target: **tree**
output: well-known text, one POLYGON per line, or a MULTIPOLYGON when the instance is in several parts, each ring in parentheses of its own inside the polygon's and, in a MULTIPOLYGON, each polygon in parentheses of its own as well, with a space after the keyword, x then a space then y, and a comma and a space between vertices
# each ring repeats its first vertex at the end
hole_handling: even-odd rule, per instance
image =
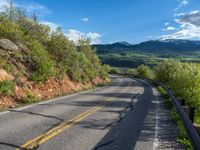
POLYGON ((13 0, 10 0, 9 7, 9 18, 12 22, 14 19, 14 13, 13 0))

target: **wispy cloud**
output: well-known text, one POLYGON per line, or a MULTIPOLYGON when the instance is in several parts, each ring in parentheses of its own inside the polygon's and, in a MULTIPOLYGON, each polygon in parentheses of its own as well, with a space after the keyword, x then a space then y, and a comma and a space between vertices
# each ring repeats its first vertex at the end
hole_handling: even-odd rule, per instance
POLYGON ((46 25, 47 25, 52 29, 50 30, 55 31, 56 29, 56 28, 60 27, 60 24, 55 23, 48 21, 42 21, 39 23, 46 25))
POLYGON ((81 18, 80 20, 83 22, 88 22, 89 20, 89 18, 81 18))
POLYGON ((171 34, 163 35, 158 38, 163 39, 200 39, 200 10, 196 10, 196 11, 189 12, 179 16, 179 18, 177 18, 173 21, 179 25, 179 27, 178 31, 171 34))
POLYGON ((4 9, 2 8, 6 6, 7 8, 9 6, 9 2, 6 0, 1 0, 0 5, 0 10, 4 9))
POLYGON ((173 10, 177 11, 183 7, 189 4, 188 0, 178 0, 179 4, 178 2, 178 6, 173 10))
MULTIPOLYGON (((41 4, 38 3, 25 0, 26 1, 14 1, 14 6, 17 7, 21 8, 25 10, 29 13, 36 13, 40 16, 47 15, 45 14, 49 14, 52 12, 49 9, 41 4)), ((9 7, 9 1, 7 0, 1 0, 0 5, 0 10, 2 10, 5 6, 8 7, 9 7)))
POLYGON ((101 39, 101 35, 98 33, 93 32, 85 33, 82 32, 74 29, 69 29, 71 30, 68 30, 66 34, 65 34, 68 38, 76 43, 79 43, 77 42, 81 39, 90 39, 91 44, 100 44, 101 42, 100 37, 101 39))
POLYGON ((175 28, 170 26, 165 28, 161 29, 164 31, 172 31, 177 29, 175 28))
POLYGON ((169 22, 165 22, 164 25, 167 26, 169 25, 169 22))
POLYGON ((31 13, 37 13, 39 15, 43 15, 50 14, 51 12, 48 8, 39 3, 27 1, 23 1, 21 2, 15 3, 16 6, 24 9, 28 12, 31 13))

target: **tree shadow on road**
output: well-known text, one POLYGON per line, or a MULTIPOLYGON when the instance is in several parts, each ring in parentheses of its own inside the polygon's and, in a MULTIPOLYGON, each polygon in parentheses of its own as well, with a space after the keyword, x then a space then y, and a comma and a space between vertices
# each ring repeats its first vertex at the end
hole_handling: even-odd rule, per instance
POLYGON ((106 149, 110 149, 119 150, 123 149, 124 150, 132 150, 134 147, 136 143, 141 131, 143 127, 144 121, 148 112, 148 108, 153 98, 153 93, 152 88, 145 87, 144 89, 144 93, 136 98, 139 100, 133 105, 133 109, 128 110, 121 121, 113 126, 112 125, 110 130, 103 138, 94 148, 94 150, 101 149, 105 150, 106 149))

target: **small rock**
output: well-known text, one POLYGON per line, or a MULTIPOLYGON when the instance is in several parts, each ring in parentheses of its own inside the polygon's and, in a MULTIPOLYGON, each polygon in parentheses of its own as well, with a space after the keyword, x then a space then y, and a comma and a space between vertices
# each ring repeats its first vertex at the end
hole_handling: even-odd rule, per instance
POLYGON ((6 70, 2 69, 0 69, 0 81, 11 80, 15 79, 14 78, 14 77, 6 72, 6 70))
POLYGON ((6 50, 13 51, 18 50, 19 49, 17 45, 8 39, 0 39, 0 47, 6 50))

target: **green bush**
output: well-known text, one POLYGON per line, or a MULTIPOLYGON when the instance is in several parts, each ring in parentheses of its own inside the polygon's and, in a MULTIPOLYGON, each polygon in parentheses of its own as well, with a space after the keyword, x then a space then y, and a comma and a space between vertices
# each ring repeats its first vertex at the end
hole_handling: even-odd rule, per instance
POLYGON ((127 72, 127 74, 133 76, 137 74, 136 72, 138 72, 134 69, 128 69, 127 72))
POLYGON ((120 69, 116 68, 111 68, 109 72, 111 74, 120 74, 121 73, 120 69))
POLYGON ((175 95, 176 97, 185 99, 188 106, 194 106, 198 109, 196 109, 195 122, 199 122, 198 116, 200 111, 200 67, 198 64, 190 63, 186 63, 170 60, 171 61, 166 61, 161 63, 156 66, 154 71, 156 80, 157 80, 167 85, 170 89, 175 95))
POLYGON ((49 56, 48 52, 44 50, 43 46, 35 40, 32 40, 31 44, 28 46, 30 46, 32 50, 31 52, 31 56, 35 63, 35 69, 33 73, 32 74, 31 79, 35 81, 43 81, 47 80, 54 75, 54 63, 49 56))
POLYGON ((12 22, 8 20, 3 20, 5 21, 0 22, 0 38, 7 38, 14 41, 21 41, 23 36, 23 32, 21 31, 19 26, 15 23, 12 22))
MULTIPOLYGON (((18 41, 22 43, 29 49, 25 51, 20 51, 12 54, 8 57, 13 57, 18 60, 25 60, 30 70, 30 74, 28 74, 29 79, 36 81, 45 81, 52 77, 63 78, 66 74, 70 76, 73 80, 80 82, 87 82, 99 77, 105 78, 108 77, 108 72, 107 67, 102 65, 98 57, 97 57, 95 49, 90 46, 89 41, 81 40, 76 44, 68 39, 64 34, 60 28, 53 32, 50 31, 50 27, 46 25, 40 24, 37 20, 36 15, 33 15, 33 18, 28 17, 25 12, 21 9, 13 7, 11 4, 9 9, 8 7, 0 13, 0 38, 7 38, 13 41, 18 41)), ((8 66, 4 66, 8 68, 9 70, 8 66)))
POLYGON ((141 76, 149 78, 152 78, 152 72, 150 68, 148 66, 144 65, 139 65, 141 66, 138 66, 136 70, 138 75, 141 76))
POLYGON ((35 96, 29 91, 26 92, 26 96, 27 97, 23 98, 22 102, 28 104, 33 103, 38 101, 36 97, 37 96, 35 96))
POLYGON ((15 87, 15 83, 12 81, 1 81, 0 84, 0 95, 6 96, 10 96, 14 94, 15 87))

